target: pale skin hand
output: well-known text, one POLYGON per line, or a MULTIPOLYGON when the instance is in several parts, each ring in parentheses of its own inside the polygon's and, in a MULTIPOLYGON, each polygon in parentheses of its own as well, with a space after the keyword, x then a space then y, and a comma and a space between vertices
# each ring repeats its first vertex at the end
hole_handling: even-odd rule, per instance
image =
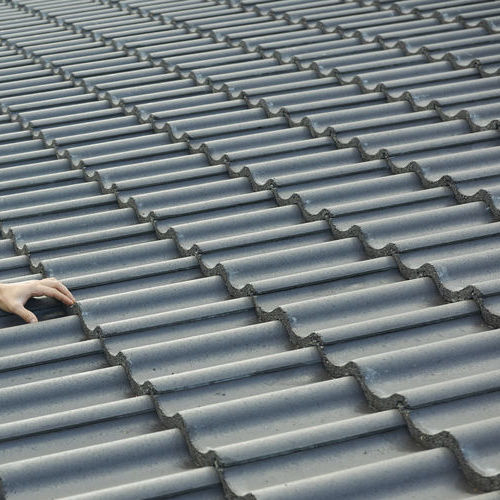
POLYGON ((18 315, 28 323, 34 323, 38 321, 37 317, 30 311, 24 307, 26 303, 30 298, 44 296, 51 297, 62 302, 64 304, 70 306, 75 303, 75 299, 69 290, 60 282, 54 278, 46 278, 46 279, 6 284, 0 283, 0 309, 18 315))

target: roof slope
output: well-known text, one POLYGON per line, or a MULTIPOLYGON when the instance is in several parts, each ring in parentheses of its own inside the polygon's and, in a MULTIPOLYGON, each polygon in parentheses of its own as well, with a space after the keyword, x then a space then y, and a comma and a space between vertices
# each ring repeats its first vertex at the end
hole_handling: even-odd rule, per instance
POLYGON ((0 11, 0 279, 8 282, 56 275, 72 290, 78 304, 68 311, 49 299, 31 301, 40 323, 28 326, 0 312, 0 482, 5 498, 125 499, 150 498, 204 499, 235 498, 282 499, 499 498, 500 480, 500 291, 499 228, 500 2, 488 0, 317 1, 121 0, 1 0, 0 11))

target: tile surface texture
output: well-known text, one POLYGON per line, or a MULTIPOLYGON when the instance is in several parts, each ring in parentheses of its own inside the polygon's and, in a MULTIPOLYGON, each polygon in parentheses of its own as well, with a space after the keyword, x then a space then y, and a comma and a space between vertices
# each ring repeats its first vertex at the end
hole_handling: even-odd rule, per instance
POLYGON ((0 311, 0 495, 7 499, 176 499, 180 500, 253 499, 500 499, 500 33, 500 1, 491 0, 0 0, 0 280, 6 283, 55 276, 71 289, 78 302, 69 309, 45 297, 28 303, 41 321, 33 326, 0 311))

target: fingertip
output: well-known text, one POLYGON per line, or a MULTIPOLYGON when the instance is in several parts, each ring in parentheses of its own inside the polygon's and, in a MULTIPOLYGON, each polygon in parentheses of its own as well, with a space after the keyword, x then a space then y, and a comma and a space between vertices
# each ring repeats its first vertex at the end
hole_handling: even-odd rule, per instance
POLYGON ((38 323, 38 319, 34 313, 30 312, 29 311, 29 315, 27 317, 28 323, 38 323))

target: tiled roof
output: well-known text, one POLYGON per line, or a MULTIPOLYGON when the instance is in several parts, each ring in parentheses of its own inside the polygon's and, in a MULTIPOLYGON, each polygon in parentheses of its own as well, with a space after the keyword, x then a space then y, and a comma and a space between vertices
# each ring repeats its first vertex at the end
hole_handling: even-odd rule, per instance
POLYGON ((500 1, 490 0, 275 0, 0 0, 0 281, 11 282, 56 275, 72 290, 78 304, 69 310, 49 299, 35 299, 29 304, 41 322, 26 326, 16 317, 0 312, 0 486, 6 499, 106 499, 171 498, 180 500, 251 499, 500 499, 500 256, 500 159, 500 1))

